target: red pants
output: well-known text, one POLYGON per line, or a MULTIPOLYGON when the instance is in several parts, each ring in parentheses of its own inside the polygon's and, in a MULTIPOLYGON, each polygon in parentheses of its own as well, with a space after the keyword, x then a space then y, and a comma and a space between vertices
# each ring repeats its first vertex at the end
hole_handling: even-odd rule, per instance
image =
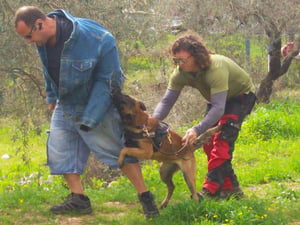
POLYGON ((223 125, 222 132, 213 136, 211 143, 204 145, 204 150, 207 156, 208 164, 208 172, 204 181, 203 188, 207 189, 212 195, 219 195, 222 190, 226 190, 231 189, 234 187, 238 187, 239 185, 238 181, 231 164, 233 149, 234 151, 234 143, 238 136, 239 129, 237 128, 238 124, 238 115, 234 114, 224 114, 218 122, 218 125, 223 125))
MULTIPOLYGON (((218 125, 222 125, 222 132, 213 136, 210 144, 204 145, 204 150, 207 156, 208 162, 208 172, 204 182, 203 187, 209 191, 211 195, 219 195, 222 190, 229 190, 235 187, 239 187, 239 183, 232 167, 231 163, 234 149, 234 145, 239 133, 240 128, 242 123, 244 119, 251 111, 256 101, 256 97, 254 93, 250 92, 250 93, 234 97, 227 101, 225 108, 225 112, 218 122, 218 125)), ((208 112, 210 108, 208 104, 208 112)))

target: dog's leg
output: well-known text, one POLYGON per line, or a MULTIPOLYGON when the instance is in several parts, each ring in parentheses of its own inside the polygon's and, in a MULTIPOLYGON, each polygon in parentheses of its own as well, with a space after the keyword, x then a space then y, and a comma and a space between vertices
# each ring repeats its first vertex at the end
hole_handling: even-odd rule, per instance
POLYGON ((172 179, 174 173, 180 169, 176 163, 171 163, 163 162, 160 167, 160 175, 161 179, 167 186, 168 191, 166 196, 164 200, 162 202, 160 206, 161 209, 166 207, 173 193, 175 187, 173 182, 172 179))
POLYGON ((151 141, 150 143, 148 139, 147 140, 139 142, 140 148, 132 147, 126 147, 121 150, 118 160, 118 164, 121 169, 124 165, 124 160, 126 155, 134 157, 141 159, 147 159, 145 160, 151 159, 153 152, 153 147, 151 141))
POLYGON ((118 159, 118 164, 119 168, 122 168, 124 166, 124 162, 127 151, 128 148, 126 147, 124 148, 120 151, 120 153, 118 159))
POLYGON ((119 168, 122 168, 124 166, 124 162, 125 158, 126 155, 134 157, 141 159, 149 159, 151 158, 151 154, 149 157, 149 155, 144 149, 131 147, 126 147, 122 149, 119 156, 118 161, 119 168))
POLYGON ((193 154, 191 154, 188 160, 182 160, 179 162, 179 166, 182 171, 185 180, 190 190, 192 198, 197 201, 199 200, 199 196, 197 195, 196 188, 196 162, 195 158, 193 154))

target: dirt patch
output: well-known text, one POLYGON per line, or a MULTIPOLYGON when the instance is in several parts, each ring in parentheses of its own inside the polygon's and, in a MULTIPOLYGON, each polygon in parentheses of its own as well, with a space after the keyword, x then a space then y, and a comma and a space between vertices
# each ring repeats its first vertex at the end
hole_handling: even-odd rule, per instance
POLYGON ((122 210, 123 208, 124 210, 124 212, 120 212, 116 213, 117 212, 109 213, 100 213, 100 215, 108 217, 116 217, 125 216, 127 215, 126 212, 128 209, 129 208, 133 207, 137 204, 126 204, 119 202, 108 202, 104 203, 104 205, 110 207, 114 207, 122 210))
MULTIPOLYGON (((130 208, 135 206, 135 204, 125 204, 117 201, 115 202, 106 202, 102 204, 105 206, 110 207, 114 207, 122 210, 123 208, 124 210, 124 212, 115 212, 107 213, 99 212, 95 212, 93 213, 97 213, 98 216, 100 216, 108 218, 112 218, 124 216, 127 216, 126 211, 126 209, 130 208)), ((83 215, 76 217, 75 216, 71 217, 62 215, 58 217, 58 224, 61 225, 84 225, 87 223, 84 221, 91 221, 94 219, 94 215, 92 214, 88 214, 90 215, 83 215)))
MULTIPOLYGON (((246 192, 245 193, 246 197, 255 197, 260 198, 275 199, 279 201, 283 199, 295 201, 300 198, 299 197, 297 193, 298 193, 300 189, 300 185, 299 181, 295 181, 293 182, 275 183, 261 184, 253 186, 249 186, 242 189, 246 192)), ((293 224, 298 224, 296 223, 290 223, 293 224)))
POLYGON ((58 223, 60 225, 83 225, 84 223, 83 224, 83 219, 81 218, 75 217, 72 217, 68 218, 61 218, 58 223))
POLYGON ((94 178, 99 179, 105 181, 104 187, 108 186, 110 182, 117 180, 122 174, 121 170, 116 168, 117 169, 113 169, 101 162, 93 155, 92 154, 89 158, 84 176, 83 177, 83 183, 88 186, 93 187, 93 180, 94 178))

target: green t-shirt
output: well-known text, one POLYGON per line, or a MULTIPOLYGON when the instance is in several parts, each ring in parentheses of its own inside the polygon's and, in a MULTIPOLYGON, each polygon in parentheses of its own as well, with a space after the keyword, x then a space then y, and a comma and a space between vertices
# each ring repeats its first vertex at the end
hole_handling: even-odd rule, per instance
POLYGON ((248 73, 246 72, 231 59, 222 55, 212 54, 211 57, 211 64, 210 68, 206 71, 200 71, 194 74, 185 72, 180 70, 178 66, 171 75, 168 87, 169 89, 181 91, 184 86, 190 86, 198 89, 203 96, 209 102, 211 94, 220 93, 218 92, 228 91, 227 99, 236 96, 246 93, 250 92, 250 91, 254 92, 254 86, 248 73))

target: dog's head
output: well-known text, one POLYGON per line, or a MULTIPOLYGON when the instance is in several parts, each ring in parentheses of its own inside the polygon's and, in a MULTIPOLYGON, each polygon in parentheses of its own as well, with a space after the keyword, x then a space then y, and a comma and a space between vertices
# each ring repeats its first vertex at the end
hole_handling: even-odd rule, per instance
POLYGON ((141 102, 133 98, 128 95, 123 94, 119 91, 115 91, 112 95, 113 101, 117 108, 121 116, 123 122, 125 126, 131 126, 135 127, 145 125, 147 122, 149 115, 147 114, 145 105, 141 102))

